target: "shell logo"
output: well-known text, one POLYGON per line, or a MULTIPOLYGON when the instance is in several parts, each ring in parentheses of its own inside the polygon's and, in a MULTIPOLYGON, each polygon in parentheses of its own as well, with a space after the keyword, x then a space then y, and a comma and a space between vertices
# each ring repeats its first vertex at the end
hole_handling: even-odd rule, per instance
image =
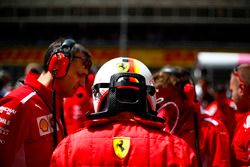
POLYGON ((41 129, 43 132, 47 132, 48 130, 48 125, 49 127, 47 120, 45 119, 41 119, 39 123, 40 130, 41 129))
POLYGON ((37 123, 39 131, 40 136, 46 135, 52 133, 53 133, 53 128, 52 130, 50 121, 52 117, 52 114, 48 114, 50 115, 45 115, 38 117, 37 118, 37 123))

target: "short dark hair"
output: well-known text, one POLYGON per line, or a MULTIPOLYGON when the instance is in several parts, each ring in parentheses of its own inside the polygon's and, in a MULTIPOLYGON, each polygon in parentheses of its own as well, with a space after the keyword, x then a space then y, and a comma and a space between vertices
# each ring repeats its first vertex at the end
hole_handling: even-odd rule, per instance
POLYGON ((84 47, 84 46, 78 43, 77 43, 73 46, 72 50, 71 55, 72 53, 73 59, 79 57, 76 55, 80 52, 83 53, 84 57, 83 58, 83 63, 85 67, 85 69, 86 67, 89 71, 92 65, 92 59, 91 61, 92 55, 89 50, 84 47))
MULTIPOLYGON (((71 52, 72 60, 74 57, 78 57, 75 55, 79 52, 83 53, 84 57, 83 58, 83 62, 84 66, 88 69, 90 69, 92 65, 92 61, 91 58, 92 56, 90 52, 84 47, 80 44, 77 43, 72 47, 71 52)), ((57 40, 52 43, 51 43, 46 52, 44 57, 43 68, 46 73, 48 70, 49 62, 51 58, 52 54, 54 54, 55 50, 57 50, 62 45, 65 40, 65 38, 58 38, 57 40)))
POLYGON ((43 69, 46 73, 48 71, 48 67, 49 61, 52 55, 50 55, 54 53, 53 52, 61 46, 65 39, 63 38, 58 38, 58 39, 51 43, 48 48, 45 54, 44 59, 43 65, 43 69))
POLYGON ((236 66, 234 70, 234 75, 238 76, 237 78, 247 86, 250 86, 250 64, 241 64, 237 66, 236 66))

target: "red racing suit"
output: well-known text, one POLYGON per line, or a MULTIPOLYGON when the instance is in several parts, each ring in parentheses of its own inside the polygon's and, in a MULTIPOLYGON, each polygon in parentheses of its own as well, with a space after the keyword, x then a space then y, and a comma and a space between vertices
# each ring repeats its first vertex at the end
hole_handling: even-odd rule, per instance
POLYGON ((87 126, 81 130, 65 138, 58 146, 54 152, 51 159, 51 167, 57 166, 60 167, 85 166, 165 166, 197 166, 196 158, 191 148, 181 139, 161 130, 163 128, 163 124, 141 119, 134 116, 130 113, 124 112, 108 118, 104 119, 89 121, 87 126))
POLYGON ((230 99, 224 99, 223 104, 221 104, 217 101, 216 100, 209 104, 208 106, 204 111, 204 113, 212 117, 221 121, 226 127, 229 133, 230 137, 230 141, 232 141, 232 137, 233 137, 236 124, 236 120, 235 116, 236 112, 236 108, 237 108, 235 103, 230 99))
MULTIPOLYGON (((203 115, 197 113, 198 117, 197 116, 198 128, 199 148, 202 165, 204 167, 218 167, 216 166, 225 167, 230 167, 230 148, 229 135, 227 130, 223 123, 213 118, 203 115)), ((195 111, 190 111, 193 107, 191 107, 185 111, 180 116, 179 120, 173 134, 185 140, 193 149, 197 154, 197 149, 195 146, 196 139, 194 117, 194 113, 197 110, 193 108, 193 110, 195 111)), ((171 119, 168 118, 168 114, 170 111, 163 109, 159 111, 158 116, 165 116, 167 121, 171 119)))
POLYGON ((250 165, 250 112, 246 112, 248 113, 245 113, 245 117, 238 123, 236 127, 234 136, 232 144, 232 152, 233 162, 233 166, 242 167, 249 167, 250 165))
MULTIPOLYGON (((50 158, 54 149, 53 132, 53 127, 52 129, 53 122, 51 108, 52 110, 52 91, 44 86, 34 78, 30 78, 26 80, 24 85, 14 90, 0 101, 0 166, 3 167, 17 166, 44 167, 49 166, 50 158)), ((59 117, 60 116, 59 112, 62 106, 63 99, 58 97, 56 99, 57 119, 58 141, 62 140, 64 133, 59 117)))

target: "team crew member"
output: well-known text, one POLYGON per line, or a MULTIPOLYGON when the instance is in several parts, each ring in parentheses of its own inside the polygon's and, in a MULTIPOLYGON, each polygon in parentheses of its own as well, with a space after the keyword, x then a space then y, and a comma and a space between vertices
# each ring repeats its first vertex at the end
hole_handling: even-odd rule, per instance
POLYGON ((84 127, 84 123, 86 120, 86 118, 85 114, 88 113, 93 113, 94 111, 92 100, 92 89, 91 89, 94 79, 95 75, 92 71, 92 73, 90 73, 86 79, 85 86, 82 86, 77 89, 76 93, 72 97, 66 98, 64 100, 64 116, 68 134, 74 133, 77 130, 84 127))
POLYGON ((0 101, 0 166, 3 167, 17 166, 40 167, 44 167, 49 166, 51 155, 58 142, 62 140, 66 133, 65 129, 63 125, 62 108, 63 98, 66 97, 72 96, 78 87, 83 85, 85 78, 88 74, 89 69, 91 65, 91 57, 83 52, 81 51, 82 45, 76 44, 74 40, 60 38, 54 42, 49 46, 44 58, 43 72, 41 74, 36 80, 34 76, 26 79, 24 85, 14 90, 0 101))
POLYGON ((232 162, 233 166, 241 167, 245 167, 250 166, 250 102, 249 104, 250 98, 250 65, 248 64, 242 64, 237 67, 234 70, 231 76, 230 83, 230 88, 232 92, 232 100, 236 103, 237 107, 236 120, 237 122, 233 139, 232 144, 232 162))
POLYGON ((211 103, 210 103, 206 109, 205 108, 204 113, 209 115, 210 116, 219 120, 225 125, 229 133, 230 137, 230 143, 231 143, 234 132, 236 122, 235 117, 236 110, 237 108, 235 102, 231 99, 229 99, 226 95, 226 87, 221 84, 220 84, 215 87, 215 94, 214 92, 215 100, 211 103))
POLYGON ((161 130, 164 125, 163 120, 155 115, 153 115, 156 104, 154 84, 151 73, 145 65, 136 59, 131 58, 119 57, 109 61, 102 66, 97 73, 94 81, 93 90, 93 101, 95 113, 88 115, 89 120, 83 129, 65 138, 57 147, 52 156, 51 163, 51 167, 56 166, 60 167, 83 166, 174 166, 196 166, 197 162, 192 149, 188 147, 186 143, 181 139, 161 130))
POLYGON ((160 71, 154 74, 155 81, 157 90, 157 98, 161 99, 158 105, 163 106, 159 110, 158 115, 165 119, 169 127, 170 131, 173 134, 184 139, 195 151, 199 162, 199 166, 208 167, 213 167, 217 166, 224 167, 230 167, 230 152, 229 135, 225 126, 218 120, 199 114, 200 110, 199 104, 197 101, 196 103, 194 86, 190 75, 188 71, 182 68, 178 67, 165 67, 160 71), (164 105, 169 103, 174 102, 177 106, 177 108, 173 107, 173 105, 164 105))
POLYGON ((232 166, 243 167, 249 167, 250 165, 250 113, 249 111, 245 117, 244 117, 242 121, 240 121, 237 125, 232 144, 232 148, 233 164, 232 166))

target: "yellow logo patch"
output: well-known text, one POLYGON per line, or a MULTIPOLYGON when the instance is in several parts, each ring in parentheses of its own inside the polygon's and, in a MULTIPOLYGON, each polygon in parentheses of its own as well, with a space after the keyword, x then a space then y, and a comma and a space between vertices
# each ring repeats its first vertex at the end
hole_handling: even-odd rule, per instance
POLYGON ((114 137, 113 140, 113 146, 115 154, 121 159, 125 158, 129 151, 130 147, 130 138, 128 137, 114 137))
POLYGON ((118 72, 122 73, 120 72, 128 72, 129 70, 129 63, 127 62, 121 62, 123 63, 119 63, 117 64, 118 72))
POLYGON ((46 119, 41 119, 39 123, 39 125, 40 129, 44 132, 47 132, 48 130, 49 125, 46 119))
MULTIPOLYGON (((39 127, 39 132, 40 136, 43 136, 48 134, 53 133, 53 129, 52 124, 53 126, 52 118, 52 114, 48 114, 50 115, 45 115, 35 118, 37 119, 38 129, 39 127)), ((58 125, 57 123, 57 131, 59 130, 58 125)))

